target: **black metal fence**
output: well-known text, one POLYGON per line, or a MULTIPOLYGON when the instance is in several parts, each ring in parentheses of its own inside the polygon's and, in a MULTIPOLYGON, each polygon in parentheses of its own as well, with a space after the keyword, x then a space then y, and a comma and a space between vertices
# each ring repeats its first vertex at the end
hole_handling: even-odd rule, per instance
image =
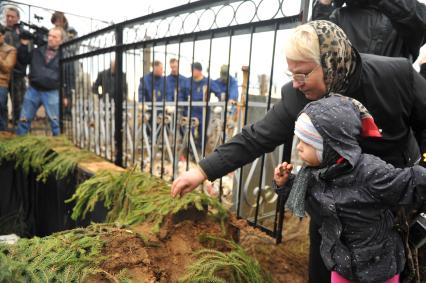
MULTIPOLYGON (((240 131, 242 127, 261 118, 280 97, 280 87, 289 80, 283 75, 286 70, 285 59, 282 48, 288 29, 306 21, 309 4, 309 0, 274 0, 224 1, 202 0, 110 26, 61 45, 61 96, 69 102, 61 108, 62 131, 79 147, 90 150, 122 167, 136 166, 145 171, 171 181, 182 172, 193 166, 205 155, 240 131), (172 75, 176 69, 176 65, 180 79, 172 75)), ((271 188, 273 168, 282 160, 290 160, 291 146, 281 147, 211 184, 205 184, 202 189, 207 193, 217 197, 240 217, 281 241, 283 218, 283 205, 271 188)))

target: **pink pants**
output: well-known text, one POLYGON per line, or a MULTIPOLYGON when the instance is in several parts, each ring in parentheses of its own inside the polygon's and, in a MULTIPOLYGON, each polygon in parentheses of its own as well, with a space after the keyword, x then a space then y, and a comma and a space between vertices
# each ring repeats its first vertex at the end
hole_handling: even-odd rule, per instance
MULTIPOLYGON (((355 283, 357 282, 351 281, 345 278, 338 273, 334 271, 332 271, 331 276, 331 283, 355 283)), ((384 282, 382 283, 399 283, 399 274, 396 274, 395 276, 391 278, 384 282)))

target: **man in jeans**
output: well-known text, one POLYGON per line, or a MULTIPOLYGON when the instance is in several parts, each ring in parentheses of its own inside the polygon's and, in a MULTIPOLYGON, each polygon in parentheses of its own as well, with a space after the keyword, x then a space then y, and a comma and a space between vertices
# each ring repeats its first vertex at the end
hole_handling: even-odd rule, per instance
POLYGON ((65 33, 63 29, 59 27, 54 27, 49 32, 47 45, 33 50, 31 58, 29 81, 29 86, 26 92, 17 129, 17 135, 23 135, 27 134, 31 127, 31 123, 39 107, 43 104, 50 123, 53 136, 60 135, 59 118, 59 92, 60 80, 59 57, 59 47, 63 41, 65 33))
POLYGON ((0 131, 3 131, 7 129, 8 113, 7 109, 8 91, 8 87, 10 76, 16 62, 16 49, 13 47, 5 43, 4 38, 5 32, 5 28, 2 26, 0 26, 0 131))

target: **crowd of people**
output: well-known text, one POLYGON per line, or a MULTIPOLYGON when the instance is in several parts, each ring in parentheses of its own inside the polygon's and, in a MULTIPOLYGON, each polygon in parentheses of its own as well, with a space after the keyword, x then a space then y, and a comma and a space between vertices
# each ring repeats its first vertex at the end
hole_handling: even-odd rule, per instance
MULTIPOLYGON (((196 103, 210 101, 210 94, 214 94, 218 101, 228 101, 228 105, 235 106, 239 96, 237 79, 229 74, 228 65, 222 65, 220 69, 220 75, 218 79, 208 79, 203 73, 203 65, 199 62, 194 62, 189 66, 193 76, 186 77, 179 73, 179 60, 173 57, 169 61, 170 73, 165 75, 163 62, 156 60, 152 63, 152 70, 140 78, 138 88, 138 102, 145 106, 150 103, 153 103, 147 109, 151 114, 147 125, 151 125, 157 118, 152 119, 153 114, 152 111, 156 107, 156 117, 163 114, 163 101, 170 103, 168 107, 174 108, 178 101, 179 110, 177 114, 181 117, 191 118, 194 122, 192 132, 197 151, 200 151, 202 147, 201 133, 203 128, 208 128, 204 124, 204 117, 208 123, 210 116, 210 110, 204 111, 205 106, 196 103), (192 100, 192 107, 189 107, 190 97, 192 100)), ((112 60, 108 69, 99 72, 91 88, 92 92, 102 98, 104 97, 112 103, 116 100, 117 91, 115 87, 116 79, 116 65, 115 60, 112 60)), ((128 90, 126 73, 122 71, 122 76, 123 86, 122 90, 124 98, 127 94, 128 90)), ((181 129, 180 133, 183 134, 184 130, 181 129)))
POLYGON ((20 10, 13 6, 5 8, 5 25, 0 27, 0 132, 8 129, 8 98, 10 94, 12 110, 12 124, 19 136, 28 133, 31 127, 31 123, 39 107, 43 105, 51 126, 52 134, 59 135, 59 87, 60 83, 59 56, 59 47, 63 42, 77 36, 76 30, 70 28, 63 12, 53 12, 51 19, 52 26, 47 35, 47 42, 37 42, 29 36, 28 32, 20 22, 20 10), (30 70, 27 76, 28 65, 30 70))

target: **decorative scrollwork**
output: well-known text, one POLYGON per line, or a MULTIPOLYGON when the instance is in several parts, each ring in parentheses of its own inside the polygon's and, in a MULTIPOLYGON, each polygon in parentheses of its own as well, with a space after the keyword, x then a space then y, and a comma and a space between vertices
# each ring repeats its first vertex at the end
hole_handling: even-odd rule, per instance
MULTIPOLYGON (((160 16, 156 13, 129 22, 122 23, 123 33, 123 44, 129 44, 142 42, 148 39, 152 40, 181 35, 187 35, 196 32, 206 31, 214 29, 237 26, 243 24, 260 22, 272 19, 277 19, 294 15, 300 13, 301 5, 301 0, 243 0, 237 1, 219 1, 213 4, 209 1, 205 6, 200 5, 198 9, 189 11, 179 7, 175 8, 168 14, 160 16)), ((81 54, 103 48, 113 47, 116 43, 114 26, 106 29, 104 33, 97 33, 93 37, 102 39, 93 41, 92 37, 83 39, 70 44, 65 44, 64 50, 70 49, 74 51, 70 53, 64 52, 64 58, 73 55, 81 54), (88 48, 81 48, 83 46, 88 48)))

